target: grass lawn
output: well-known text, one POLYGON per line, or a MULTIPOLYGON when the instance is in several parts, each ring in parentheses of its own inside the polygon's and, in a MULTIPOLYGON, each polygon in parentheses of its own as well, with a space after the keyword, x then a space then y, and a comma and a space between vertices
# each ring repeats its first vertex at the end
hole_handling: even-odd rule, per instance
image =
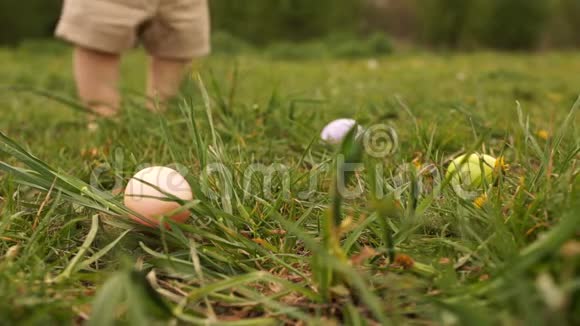
POLYGON ((279 61, 256 55, 214 56, 204 61, 199 71, 203 86, 193 77, 184 84, 182 97, 162 116, 143 109, 144 56, 139 50, 126 57, 123 64, 124 109, 118 122, 103 121, 95 133, 86 131, 83 112, 67 101, 75 99, 70 67, 70 51, 62 46, 30 44, 17 49, 0 49, 0 168, 0 324, 79 324, 88 320, 95 325, 111 324, 115 318, 125 324, 174 323, 252 325, 289 323, 373 325, 380 324, 558 325, 580 323, 580 209, 578 99, 580 92, 580 53, 554 53, 527 55, 487 53, 441 55, 419 53, 349 61, 279 61), (127 220, 119 191, 139 168, 149 165, 178 165, 194 189, 194 201, 186 203, 192 215, 186 224, 166 229, 148 228, 127 220), (480 186, 471 197, 459 196, 444 175, 451 158, 472 151, 503 158, 506 166, 493 172, 493 183, 480 186), (338 149, 320 142, 320 131, 331 119, 351 117, 372 130, 393 129, 398 139, 396 150, 380 157, 368 148, 393 145, 376 133, 376 143, 348 141, 338 149), (348 180, 348 190, 365 189, 360 195, 349 197, 336 191, 335 177, 342 168, 339 157, 361 164, 348 180))

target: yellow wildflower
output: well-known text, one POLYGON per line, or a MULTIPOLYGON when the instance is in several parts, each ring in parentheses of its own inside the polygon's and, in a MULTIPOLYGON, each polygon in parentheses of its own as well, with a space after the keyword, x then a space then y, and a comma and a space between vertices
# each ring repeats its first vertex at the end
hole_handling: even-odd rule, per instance
POLYGON ((482 194, 482 195, 476 198, 473 202, 475 206, 481 209, 484 206, 488 199, 486 194, 482 194))
POLYGON ((505 171, 509 169, 509 165, 505 163, 504 157, 503 156, 499 156, 496 160, 494 164, 494 172, 496 172, 505 171))
POLYGON ((538 131, 537 134, 538 137, 544 140, 547 140, 549 138, 549 134, 546 130, 542 129, 538 131))

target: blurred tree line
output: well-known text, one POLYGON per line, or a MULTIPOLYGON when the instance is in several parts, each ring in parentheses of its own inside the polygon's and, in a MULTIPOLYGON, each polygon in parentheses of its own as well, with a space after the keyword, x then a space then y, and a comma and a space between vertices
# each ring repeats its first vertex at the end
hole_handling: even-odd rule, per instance
MULTIPOLYGON (((358 35, 381 31, 410 42, 448 48, 476 48, 483 47, 507 49, 530 49, 539 47, 580 47, 580 0, 210 0, 213 29, 223 31, 252 43, 261 45, 276 41, 301 41, 337 35, 358 35)), ((62 0, 1 0, 0 5, 0 44, 13 44, 28 38, 43 38, 51 36, 59 14, 62 0)))
POLYGON ((540 47, 555 48, 563 48, 580 47, 580 0, 367 0, 364 17, 367 28, 379 28, 390 32, 394 37, 412 42, 436 47, 469 49, 476 48, 517 49, 532 49, 540 47))
POLYGON ((580 45, 580 0, 421 0, 414 2, 422 4, 424 10, 418 10, 419 19, 422 23, 419 39, 436 46, 444 46, 454 48, 467 48, 486 47, 506 49, 530 49, 539 46, 562 47, 580 45))
POLYGON ((38 38, 50 36, 57 21, 61 5, 61 0, 0 0, 0 44, 14 44, 26 38, 38 38))
POLYGON ((276 40, 299 41, 323 37, 330 34, 345 33, 352 33, 357 30, 359 22, 362 16, 362 8, 363 0, 210 0, 212 20, 214 29, 227 31, 234 35, 257 44, 264 44, 276 40))

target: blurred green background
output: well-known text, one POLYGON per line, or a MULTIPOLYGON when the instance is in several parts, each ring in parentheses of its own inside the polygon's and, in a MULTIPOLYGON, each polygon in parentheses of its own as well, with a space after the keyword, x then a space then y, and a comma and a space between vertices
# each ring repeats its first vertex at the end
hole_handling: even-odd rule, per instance
MULTIPOLYGON (((467 49, 485 48, 527 50, 560 48, 574 48, 580 45, 580 0, 315 0, 210 0, 213 30, 222 42, 235 44, 242 42, 260 46, 276 43, 308 41, 324 39, 344 42, 348 39, 364 39, 379 33, 386 35, 398 44, 436 48, 467 49)), ((31 0, 11 1, 5 0, 0 2, 0 45, 14 45, 28 39, 50 38, 59 15, 62 0, 31 0)))

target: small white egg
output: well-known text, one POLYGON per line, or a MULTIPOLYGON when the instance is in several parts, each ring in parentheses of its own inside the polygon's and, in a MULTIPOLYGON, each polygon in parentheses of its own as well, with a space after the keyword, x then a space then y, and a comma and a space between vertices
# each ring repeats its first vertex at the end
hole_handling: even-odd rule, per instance
POLYGON ((124 193, 124 202, 125 206, 145 218, 145 220, 137 216, 128 216, 132 219, 141 224, 154 227, 158 225, 161 216, 165 216, 179 223, 183 223, 189 217, 190 213, 187 209, 170 216, 166 215, 181 207, 179 203, 171 199, 168 194, 185 201, 192 200, 193 196, 191 188, 186 179, 177 171, 167 167, 159 166, 153 166, 141 170, 134 175, 129 181, 124 193), (157 189, 150 185, 156 185, 157 189))
POLYGON ((362 128, 355 120, 346 118, 342 118, 333 121, 327 124, 323 129, 320 136, 322 140, 330 144, 340 144, 351 129, 355 126, 357 127, 357 138, 363 132, 362 128))

